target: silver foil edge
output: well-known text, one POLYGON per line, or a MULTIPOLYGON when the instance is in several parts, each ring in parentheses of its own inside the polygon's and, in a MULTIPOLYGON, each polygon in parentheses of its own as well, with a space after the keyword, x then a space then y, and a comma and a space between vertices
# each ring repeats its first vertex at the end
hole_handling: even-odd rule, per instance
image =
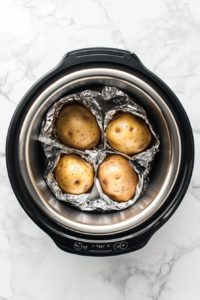
POLYGON ((38 140, 43 143, 58 147, 59 148, 66 151, 75 151, 80 154, 88 154, 97 152, 99 150, 103 150, 106 146, 105 139, 103 133, 103 119, 100 105, 98 103, 96 100, 101 96, 99 92, 95 92, 93 96, 89 96, 89 92, 85 97, 83 93, 74 94, 61 98, 59 101, 55 102, 53 106, 50 108, 46 114, 46 116, 41 125, 41 128, 38 140), (75 104, 75 103, 79 104, 83 106, 90 111, 95 117, 100 128, 101 134, 100 140, 96 146, 93 149, 84 151, 79 150, 68 147, 61 142, 58 137, 56 131, 56 121, 61 110, 65 105, 75 104))

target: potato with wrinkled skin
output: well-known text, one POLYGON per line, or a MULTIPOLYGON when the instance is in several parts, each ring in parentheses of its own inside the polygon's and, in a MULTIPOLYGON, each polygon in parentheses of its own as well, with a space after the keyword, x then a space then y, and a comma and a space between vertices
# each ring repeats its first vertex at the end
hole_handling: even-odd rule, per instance
POLYGON ((79 105, 70 105, 63 108, 60 113, 57 120, 56 124, 56 128, 57 134, 62 143, 71 148, 77 149, 82 151, 91 149, 96 146, 100 138, 100 129, 98 124, 94 115, 84 107, 79 105))
POLYGON ((66 193, 78 195, 81 194, 88 192, 92 187, 94 182, 94 171, 91 165, 88 163, 83 159, 77 155, 66 155, 62 156, 55 169, 55 178, 58 183, 58 184, 62 190, 66 193))
POLYGON ((133 167, 129 161, 125 158, 120 155, 112 155, 107 157, 100 166, 98 170, 98 176, 101 187, 105 194, 109 196, 113 200, 119 202, 124 202, 130 200, 134 196, 136 188, 138 181, 138 177, 133 167))
POLYGON ((120 152, 130 155, 136 154, 142 151, 150 145, 152 137, 151 132, 148 126, 143 119, 130 113, 124 112, 117 112, 114 116, 110 122, 107 127, 106 133, 106 137, 111 147, 120 152))

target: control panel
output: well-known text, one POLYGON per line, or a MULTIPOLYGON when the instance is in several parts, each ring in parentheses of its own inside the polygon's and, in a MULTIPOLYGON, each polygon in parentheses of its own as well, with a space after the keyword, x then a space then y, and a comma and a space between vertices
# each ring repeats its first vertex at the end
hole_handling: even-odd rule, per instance
POLYGON ((74 241, 73 247, 74 249, 75 250, 79 252, 88 252, 92 254, 93 253, 99 253, 105 254, 111 252, 119 252, 126 250, 128 247, 128 242, 126 241, 120 241, 108 243, 90 243, 78 241, 74 241))
POLYGON ((69 252, 87 256, 109 256, 121 254, 126 253, 137 250, 145 246, 149 238, 149 232, 142 235, 134 236, 130 235, 122 238, 106 240, 97 240, 81 239, 73 238, 63 239, 63 244, 59 244, 56 240, 56 244, 62 249, 69 252))

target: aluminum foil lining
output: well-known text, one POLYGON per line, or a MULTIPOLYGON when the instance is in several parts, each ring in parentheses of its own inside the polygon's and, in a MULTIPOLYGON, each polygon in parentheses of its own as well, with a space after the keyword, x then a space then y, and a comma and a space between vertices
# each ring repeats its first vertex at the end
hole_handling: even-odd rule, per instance
MULTIPOLYGON (((133 198, 126 202, 118 202, 114 201, 105 194, 102 189, 100 183, 98 179, 98 174, 96 177, 96 185, 100 195, 101 199, 105 202, 104 204, 106 208, 106 210, 122 210, 129 207, 135 203, 144 192, 146 189, 148 185, 147 186, 145 179, 144 181, 144 176, 140 169, 140 167, 131 160, 129 160, 130 163, 138 175, 138 184, 137 184, 135 193, 133 197, 133 198)), ((107 157, 111 155, 116 154, 111 151, 104 151, 100 153, 99 152, 99 156, 97 170, 100 165, 107 157)), ((120 153, 120 155, 126 157, 124 154, 120 153)))
POLYGON ((114 87, 105 86, 98 91, 88 90, 75 94, 63 98, 53 105, 49 110, 44 121, 42 122, 41 131, 38 139, 42 142, 47 161, 47 165, 44 176, 45 180, 57 199, 68 203, 84 211, 117 211, 125 209, 134 204, 145 191, 147 188, 150 180, 149 175, 155 154, 159 151, 159 138, 150 122, 144 109, 137 104, 127 95, 125 93, 114 87), (66 104, 74 104, 76 101, 90 110, 95 116, 102 132, 101 141, 96 148, 84 152, 79 150, 68 148, 60 143, 56 134, 55 127, 55 122, 58 116, 60 109, 66 104), (131 112, 143 118, 148 125, 154 137, 154 143, 152 143, 150 148, 137 155, 131 157, 125 154, 118 152, 110 147, 105 138, 105 130, 109 121, 118 110, 131 112), (99 166, 107 156, 112 154, 118 154, 128 158, 133 167, 138 174, 139 180, 134 197, 126 202, 118 202, 114 201, 104 194, 101 188, 97 175, 98 168, 99 166), (62 154, 75 154, 79 155, 92 165, 95 172, 95 182, 92 190, 85 194, 79 195, 65 194, 60 188, 54 177, 54 170, 62 154), (103 127, 101 108, 99 104, 102 101, 112 103, 116 105, 113 109, 105 113, 104 125, 103 127), (97 188, 99 195, 91 199, 91 193, 97 188))
MULTIPOLYGON (((118 106, 115 106, 113 109, 106 112, 104 122, 104 136, 106 140, 106 137, 106 129, 109 123, 112 119, 115 114, 120 111, 127 112, 131 113, 137 116, 142 118, 146 123, 148 125, 153 137, 151 144, 147 149, 140 153, 133 155, 126 155, 127 158, 141 161, 142 165, 148 169, 151 162, 154 158, 154 156, 158 151, 160 143, 158 134, 157 136, 152 125, 149 121, 146 113, 144 109, 133 101, 130 97, 123 92, 116 88, 112 87, 105 86, 102 90, 102 99, 106 102, 110 102, 118 104, 118 106)), ((106 146, 110 149, 119 154, 121 153, 111 147, 107 141, 106 142, 106 146)))
POLYGON ((47 184, 57 199, 61 201, 67 202, 83 210, 85 210, 84 208, 88 206, 87 202, 87 198, 89 197, 92 192, 94 188, 94 184, 90 191, 84 194, 78 195, 68 194, 62 191, 57 182, 54 175, 54 171, 60 159, 61 155, 65 155, 64 154, 68 155, 73 154, 78 155, 84 159, 93 167, 95 176, 94 177, 94 183, 96 179, 96 166, 95 161, 96 163, 96 159, 95 155, 87 155, 75 153, 72 151, 68 151, 62 150, 56 147, 52 147, 52 145, 44 144, 42 144, 47 160, 47 166, 44 175, 47 184))
MULTIPOLYGON (((103 211, 122 210, 134 204, 138 199, 144 192, 148 185, 144 182, 146 182, 144 176, 139 167, 134 161, 129 160, 129 161, 138 175, 139 180, 137 185, 135 194, 133 198, 126 202, 118 202, 114 201, 107 196, 102 190, 101 186, 97 177, 98 168, 105 158, 115 153, 111 151, 103 151, 96 153, 92 155, 77 154, 72 151, 65 151, 47 144, 43 144, 43 148, 48 162, 44 175, 47 184, 55 196, 58 200, 66 202, 82 210, 87 211, 103 211), (57 182, 54 176, 54 171, 60 159, 62 154, 75 154, 80 156, 88 162, 93 168, 95 173, 94 180, 94 185, 92 189, 87 193, 79 195, 68 194, 62 191, 57 182), (95 185, 100 195, 100 197, 90 200, 88 198, 94 189, 95 185)), ((126 157, 125 155, 121 154, 122 156, 126 157)))
POLYGON ((81 93, 70 95, 66 97, 62 98, 57 102, 48 110, 45 120, 43 120, 38 140, 49 145, 55 146, 63 150, 68 151, 74 150, 80 154, 87 154, 101 150, 105 149, 106 144, 105 139, 103 133, 103 119, 102 115, 101 108, 96 100, 101 96, 99 92, 94 92, 91 96, 86 93, 81 93), (70 105, 72 104, 79 104, 83 106, 89 110, 95 116, 101 131, 101 135, 99 143, 92 149, 90 150, 83 151, 75 149, 69 148, 60 141, 57 135, 56 130, 56 121, 61 109, 66 105, 70 105))

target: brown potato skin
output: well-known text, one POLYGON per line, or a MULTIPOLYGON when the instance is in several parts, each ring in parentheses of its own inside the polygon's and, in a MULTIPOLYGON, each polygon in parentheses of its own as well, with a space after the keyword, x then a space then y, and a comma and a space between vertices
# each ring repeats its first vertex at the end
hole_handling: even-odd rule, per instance
POLYGON ((58 183, 58 184, 62 190, 66 193, 73 194, 77 195, 85 193, 91 189, 93 185, 94 181, 94 171, 91 165, 88 163, 83 159, 77 155, 65 155, 61 157, 61 158, 55 169, 55 178, 58 183))
POLYGON ((144 149, 148 147, 151 142, 152 136, 151 132, 148 126, 143 119, 134 115, 130 113, 124 112, 117 112, 114 116, 110 123, 108 124, 106 132, 106 137, 111 147, 120 152, 130 155, 136 154, 143 151, 144 149))
POLYGON ((56 128, 57 134, 62 143, 71 148, 77 149, 82 151, 92 149, 98 142, 100 138, 100 129, 98 124, 94 115, 84 107, 79 105, 71 105, 63 108, 60 113, 57 120, 56 124, 56 128))
POLYGON ((134 196, 136 188, 138 181, 138 177, 135 171, 129 161, 125 158, 120 155, 112 155, 107 157, 100 166, 98 170, 98 176, 101 187, 105 194, 106 194, 113 200, 119 202, 124 202, 130 200, 134 196))

